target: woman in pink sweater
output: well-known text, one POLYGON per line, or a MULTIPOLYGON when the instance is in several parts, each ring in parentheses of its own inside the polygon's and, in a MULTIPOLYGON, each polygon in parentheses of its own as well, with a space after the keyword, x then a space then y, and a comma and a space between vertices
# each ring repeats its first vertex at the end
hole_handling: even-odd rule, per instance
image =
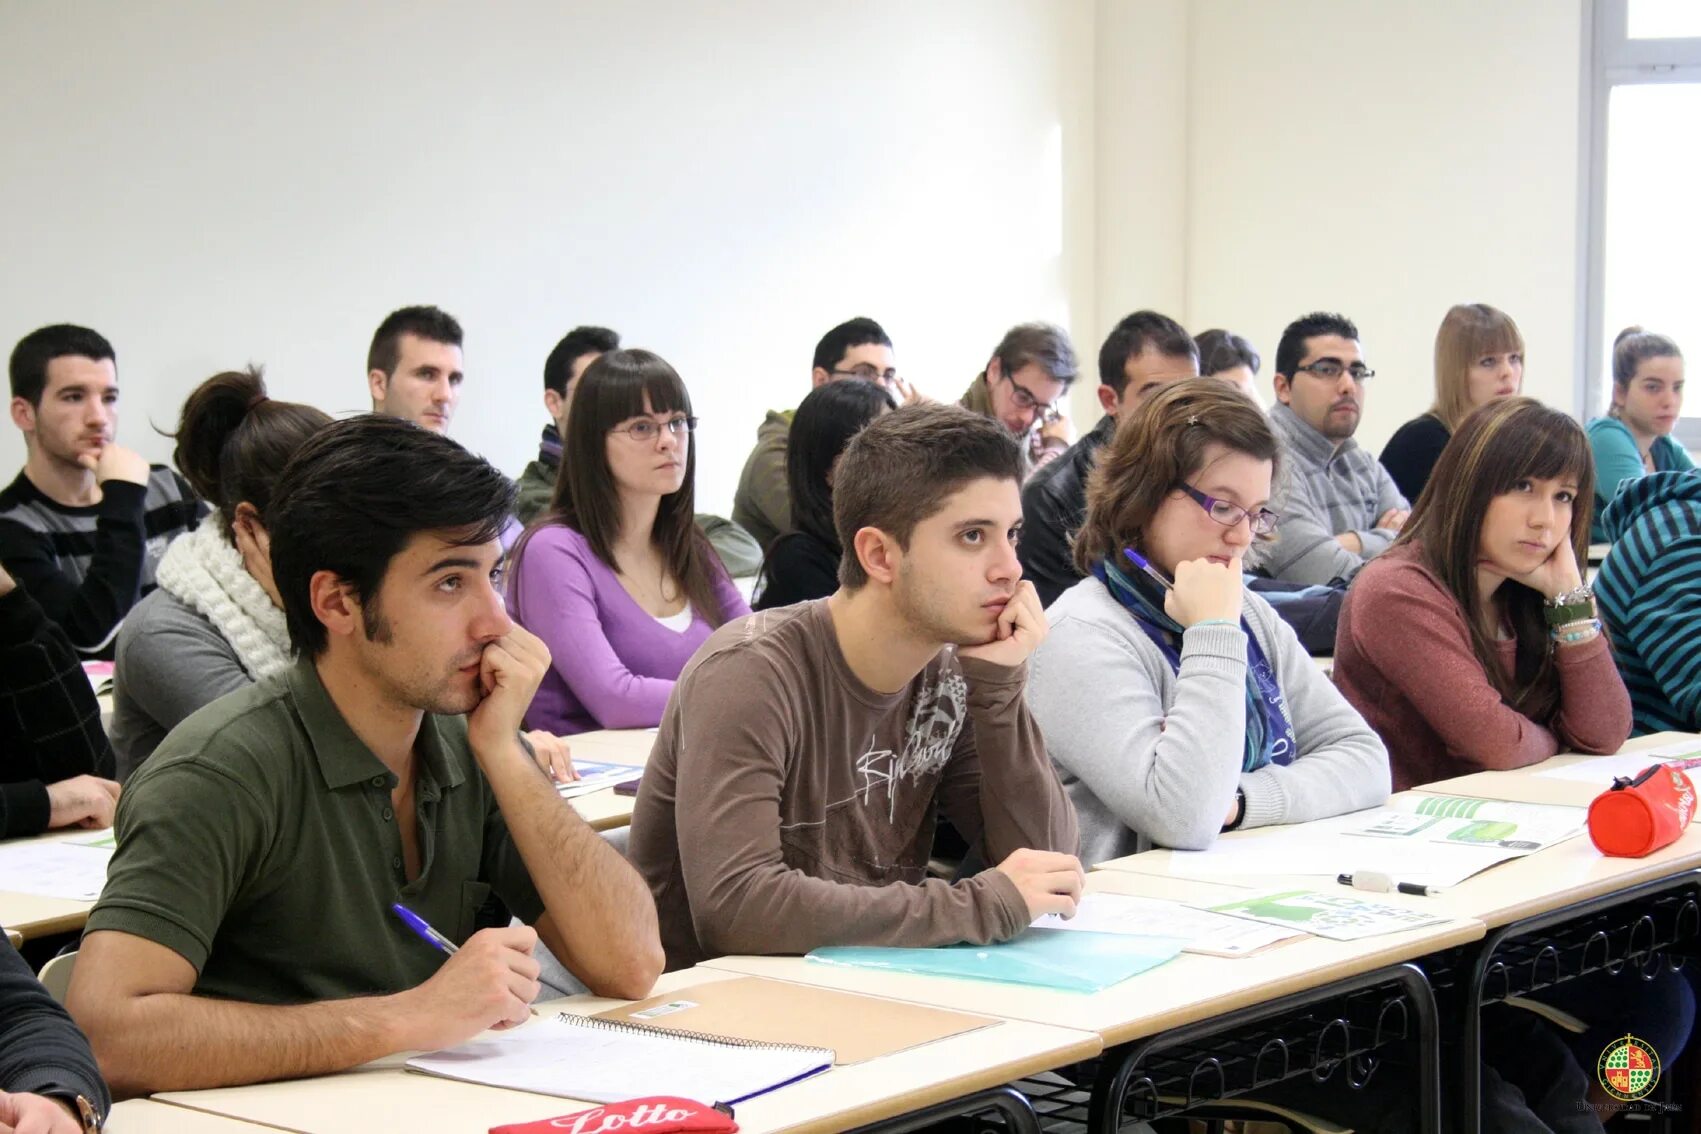
POLYGON ((717 626, 750 611, 693 518, 696 420, 683 381, 668 363, 646 350, 615 350, 599 356, 576 382, 563 439, 562 464, 551 505, 514 548, 507 601, 512 617, 547 643, 553 660, 526 716, 527 726, 566 735, 601 728, 657 726, 681 669, 717 626))
POLYGON ((1594 467, 1587 437, 1571 417, 1528 398, 1514 396, 1474 411, 1450 440, 1396 545, 1361 571, 1343 606, 1337 632, 1334 677, 1342 692, 1389 745, 1395 790, 1481 770, 1513 768, 1539 762, 1564 749, 1593 753, 1616 752, 1631 732, 1631 708, 1578 565, 1586 561, 1594 467))

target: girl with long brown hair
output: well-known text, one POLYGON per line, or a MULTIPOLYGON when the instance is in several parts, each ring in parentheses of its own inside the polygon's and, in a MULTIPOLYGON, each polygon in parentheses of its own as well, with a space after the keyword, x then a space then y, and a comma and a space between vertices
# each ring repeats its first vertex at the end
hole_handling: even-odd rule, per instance
POLYGON ((1360 574, 1343 607, 1338 629, 1334 676, 1343 692, 1388 743, 1396 790, 1478 770, 1521 767, 1548 758, 1564 748, 1593 753, 1615 752, 1631 731, 1630 702, 1597 621, 1591 591, 1583 583, 1594 475, 1588 440, 1575 420, 1528 397, 1497 400, 1473 413, 1449 442, 1396 545, 1360 574))
POLYGON ((1403 425, 1388 442, 1379 458, 1406 499, 1414 501, 1420 497, 1449 438, 1472 411, 1498 398, 1517 395, 1521 390, 1525 348, 1522 334, 1510 316, 1484 303, 1454 305, 1438 327, 1434 349, 1435 401, 1429 410, 1403 425))
POLYGON ((649 351, 630 349, 607 352, 589 366, 576 384, 567 416, 562 465, 551 506, 514 548, 508 602, 511 616, 547 643, 554 659, 526 717, 528 727, 569 734, 600 728, 656 726, 683 665, 716 627, 750 611, 693 520, 696 422, 684 384, 672 366, 649 351))

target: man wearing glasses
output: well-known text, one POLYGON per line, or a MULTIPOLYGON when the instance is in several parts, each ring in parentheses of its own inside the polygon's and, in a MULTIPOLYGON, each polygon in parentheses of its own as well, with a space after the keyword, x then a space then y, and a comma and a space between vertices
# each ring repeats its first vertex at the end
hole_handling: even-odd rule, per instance
MULTIPOLYGON (((791 504, 785 463, 794 410, 769 411, 758 430, 756 446, 745 463, 735 495, 732 517, 765 550, 777 536, 791 529, 791 504)), ((874 382, 888 390, 901 406, 926 400, 897 372, 892 342, 878 322, 861 316, 832 328, 816 345, 812 370, 812 389, 833 381, 861 379, 874 382)))
POLYGON ((1247 556, 1248 567, 1285 581, 1314 584, 1349 581, 1366 561, 1388 548, 1406 519, 1410 506, 1376 458, 1352 440, 1363 414, 1365 386, 1375 372, 1364 363, 1357 327, 1342 315, 1317 312, 1288 325, 1277 347, 1274 387, 1278 402, 1269 413, 1282 449, 1282 474, 1269 508, 1283 516, 1279 538, 1272 542, 1254 544, 1247 556))
POLYGON ((1023 482, 1069 447, 1069 422, 1058 406, 1077 374, 1076 355, 1065 332, 1054 325, 1038 322, 1021 324, 1008 331, 985 367, 959 402, 963 407, 998 420, 1021 444, 1023 482))

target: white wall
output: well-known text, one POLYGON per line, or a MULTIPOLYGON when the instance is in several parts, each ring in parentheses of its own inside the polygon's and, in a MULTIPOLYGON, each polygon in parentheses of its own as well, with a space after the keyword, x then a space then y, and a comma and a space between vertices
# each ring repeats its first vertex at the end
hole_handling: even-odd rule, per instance
POLYGON ((1433 334, 1449 305, 1486 301, 1516 318, 1527 341, 1526 393, 1574 412, 1576 298, 1581 0, 1281 0, 1196 0, 1190 7, 1187 323, 1190 329, 1221 325, 1247 335, 1264 353, 1267 383, 1277 340, 1286 322, 1316 307, 1342 311, 1358 323, 1369 362, 1377 369, 1359 439, 1376 451, 1401 423, 1433 400, 1433 334))
MULTIPOLYGON (((115 341, 124 399, 121 439, 162 461, 171 445, 147 426, 172 426, 184 393, 212 371, 253 361, 266 363, 273 394, 341 411, 364 409, 364 353, 377 320, 402 303, 438 302, 466 326, 468 379, 453 435, 513 473, 535 454, 543 358, 560 334, 577 322, 605 322, 676 363, 700 411, 699 501, 725 510, 764 407, 795 405, 805 391, 814 340, 855 313, 879 318, 896 340, 900 366, 935 396, 957 397, 1008 324, 1032 317, 1092 321, 1093 5, 1087 0, 867 0, 854 6, 735 0, 715 4, 528 0, 473 6, 441 0, 366 5, 168 0, 142 5, 15 0, 0 7, 0 217, 7 218, 0 282, 0 344, 48 321, 86 322, 115 341)), ((0 428, 0 471, 22 462, 19 435, 0 428)))
MULTIPOLYGON (((724 510, 764 407, 796 405, 819 333, 852 313, 878 317, 896 338, 900 366, 935 397, 956 397, 1009 323, 1044 316, 1071 326, 1087 377, 1073 399, 1078 426, 1092 423, 1093 362, 1105 328, 1131 309, 1153 305, 1196 329, 1222 324, 1251 337, 1271 363, 1281 327, 1312 307, 1340 308, 1359 322, 1376 378, 1361 438, 1373 448, 1430 401, 1433 330, 1449 304, 1480 299, 1511 311, 1529 339, 1528 391, 1574 410, 1580 0, 927 0, 872 0, 858 5, 517 0, 475 8, 439 0, 358 7, 317 0, 286 6, 182 0, 140 6, 14 1, 0 6, 0 216, 8 218, 0 286, 0 345, 49 320, 88 322, 117 343, 126 408, 122 438, 160 460, 183 393, 209 372, 252 360, 267 363, 275 393, 344 412, 364 408, 363 358, 372 327, 395 305, 436 301, 467 325, 469 380, 454 435, 515 473, 534 451, 542 357, 574 322, 604 322, 676 362, 702 415, 699 499, 724 510)), ((23 457, 16 432, 0 428, 0 471, 23 457)))

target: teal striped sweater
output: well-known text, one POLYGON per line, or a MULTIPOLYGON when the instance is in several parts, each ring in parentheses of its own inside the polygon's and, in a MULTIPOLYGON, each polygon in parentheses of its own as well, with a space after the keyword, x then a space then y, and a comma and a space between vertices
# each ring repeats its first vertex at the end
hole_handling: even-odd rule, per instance
POLYGON ((1671 471, 1651 474, 1625 484, 1603 513, 1602 523, 1614 546, 1602 566, 1596 585, 1599 612, 1608 630, 1616 660, 1632 700, 1635 734, 1666 730, 1701 731, 1701 471, 1671 471))

